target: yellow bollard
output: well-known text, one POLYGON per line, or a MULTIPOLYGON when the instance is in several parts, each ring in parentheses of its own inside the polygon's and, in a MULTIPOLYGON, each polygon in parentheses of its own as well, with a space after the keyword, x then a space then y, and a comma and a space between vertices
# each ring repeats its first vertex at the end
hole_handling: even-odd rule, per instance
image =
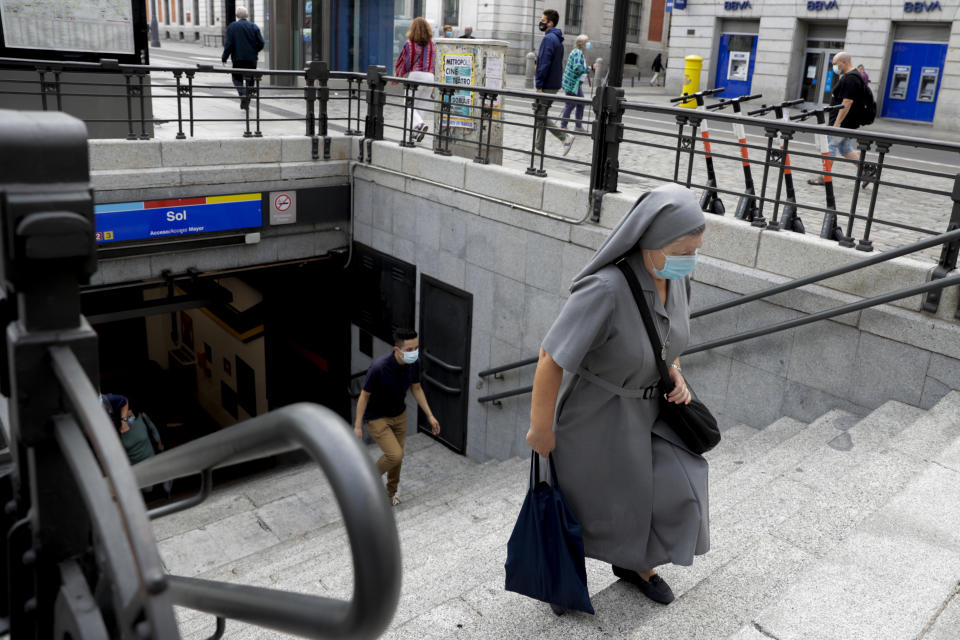
MULTIPOLYGON (((699 91, 700 82, 700 78, 703 62, 703 57, 696 55, 689 55, 685 57, 684 77, 682 91, 685 94, 692 94, 699 91)), ((697 104, 696 100, 688 100, 681 103, 680 106, 688 108, 696 108, 697 104)))

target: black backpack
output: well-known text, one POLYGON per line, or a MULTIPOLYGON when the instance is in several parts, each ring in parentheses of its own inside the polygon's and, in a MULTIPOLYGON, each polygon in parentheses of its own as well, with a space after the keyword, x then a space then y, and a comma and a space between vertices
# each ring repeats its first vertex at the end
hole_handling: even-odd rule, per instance
POLYGON ((862 84, 861 100, 856 101, 855 106, 855 112, 856 120, 859 126, 865 126, 873 123, 877 114, 877 107, 874 95, 868 84, 863 79, 859 73, 855 69, 854 72, 862 84))

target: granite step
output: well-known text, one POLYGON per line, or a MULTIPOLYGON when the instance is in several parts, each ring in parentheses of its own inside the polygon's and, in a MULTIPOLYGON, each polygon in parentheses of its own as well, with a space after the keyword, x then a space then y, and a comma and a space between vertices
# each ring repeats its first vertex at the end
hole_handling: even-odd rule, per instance
POLYGON ((788 417, 782 417, 763 429, 759 430, 745 426, 753 432, 751 436, 743 442, 735 441, 731 447, 722 448, 718 446, 716 456, 709 457, 711 482, 715 482, 720 478, 738 471, 746 466, 748 462, 759 457, 785 440, 791 438, 807 428, 807 424, 788 417))
MULTIPOLYGON (((435 492, 418 503, 404 503, 394 511, 400 536, 404 565, 405 580, 428 561, 412 551, 437 538, 439 530, 444 536, 443 544, 427 547, 431 553, 451 553, 464 543, 462 539, 447 541, 456 532, 469 531, 478 532, 501 524, 497 519, 512 524, 524 492, 528 463, 524 460, 512 460, 477 465, 477 471, 459 482, 436 488, 435 492)), ((310 536, 284 543, 204 572, 199 576, 208 579, 231 581, 347 598, 352 591, 352 567, 349 544, 342 525, 337 524, 310 536)), ((182 613, 181 622, 184 637, 202 637, 207 624, 201 614, 187 611, 182 613), (201 626, 194 636, 190 631, 195 624, 201 626)))
MULTIPOLYGON (((766 610, 791 594, 799 576, 808 576, 830 550, 841 549, 923 470, 934 465, 945 472, 960 468, 960 451, 949 447, 949 429, 937 422, 951 411, 960 416, 960 393, 926 413, 896 402, 887 403, 862 419, 834 410, 807 425, 783 418, 760 432, 743 426, 728 430, 721 445, 707 456, 711 463, 711 530, 713 550, 688 567, 664 566, 661 571, 679 599, 666 609, 638 597, 636 589, 617 580, 606 564, 587 559, 588 578, 597 616, 572 614, 556 619, 547 606, 503 590, 505 546, 525 493, 529 461, 526 457, 468 466, 462 472, 429 458, 450 452, 424 448, 420 459, 426 483, 394 511, 403 551, 404 582, 397 614, 384 638, 671 638, 693 640, 733 637, 750 640, 769 637, 752 625, 766 610), (447 480, 430 484, 427 480, 433 467, 447 480), (891 463, 904 463, 902 476, 892 473, 891 463), (877 487, 885 472, 892 478, 888 487, 877 487)), ((345 598, 353 591, 349 544, 340 523, 334 523, 201 572, 201 577, 345 598)), ((213 632, 212 618, 192 611, 177 610, 183 637, 201 639, 213 632)), ((282 638, 289 637, 230 621, 227 638, 282 638)), ((947 617, 960 605, 946 606, 946 595, 939 604, 947 617)), ((288 486, 310 487, 287 478, 288 486)))
MULTIPOLYGON (((815 638, 825 640, 881 638, 893 640, 937 637, 955 614, 960 571, 960 393, 952 392, 907 428, 897 432, 894 426, 885 444, 896 452, 908 454, 896 462, 911 461, 920 465, 920 471, 907 480, 902 487, 859 522, 843 540, 828 549, 788 586, 782 596, 751 619, 734 637, 750 637, 750 628, 780 640, 815 638)), ((857 488, 861 496, 871 491, 868 484, 857 488)), ((956 627, 949 637, 957 637, 956 627)))

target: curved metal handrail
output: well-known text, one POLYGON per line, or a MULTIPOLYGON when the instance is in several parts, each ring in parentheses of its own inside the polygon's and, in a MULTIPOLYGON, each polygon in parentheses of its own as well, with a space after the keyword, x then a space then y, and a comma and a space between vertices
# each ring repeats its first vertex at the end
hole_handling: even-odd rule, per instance
POLYGON ((138 593, 153 595, 142 600, 151 637, 159 638, 175 637, 177 627, 170 604, 164 592, 168 586, 159 553, 143 500, 135 482, 126 454, 105 411, 100 406, 98 395, 76 355, 67 345, 56 345, 49 348, 52 367, 57 379, 89 441, 97 462, 113 495, 119 514, 119 525, 129 545, 134 560, 133 571, 138 584, 138 593))
POLYGON ((327 408, 301 402, 265 414, 149 458, 131 468, 141 487, 302 447, 318 462, 329 481, 339 505, 351 545, 354 573, 354 591, 351 601, 168 575, 167 579, 174 604, 294 634, 312 637, 337 638, 375 638, 383 632, 392 618, 399 598, 401 579, 400 546, 393 514, 370 458, 362 450, 346 422, 327 408))

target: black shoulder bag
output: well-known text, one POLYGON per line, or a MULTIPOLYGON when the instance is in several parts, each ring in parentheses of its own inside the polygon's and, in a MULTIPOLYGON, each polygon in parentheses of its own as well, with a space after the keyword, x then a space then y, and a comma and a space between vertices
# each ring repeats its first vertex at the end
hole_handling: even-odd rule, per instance
POLYGON ((675 388, 664 360, 666 356, 640 284, 636 276, 623 259, 615 263, 626 279, 641 315, 652 345, 658 370, 661 378, 659 385, 659 417, 668 424, 690 450, 698 454, 702 454, 714 448, 720 441, 721 435, 715 418, 704 404, 698 400, 692 388, 687 384, 692 397, 690 404, 677 404, 669 402, 665 397, 675 388))

